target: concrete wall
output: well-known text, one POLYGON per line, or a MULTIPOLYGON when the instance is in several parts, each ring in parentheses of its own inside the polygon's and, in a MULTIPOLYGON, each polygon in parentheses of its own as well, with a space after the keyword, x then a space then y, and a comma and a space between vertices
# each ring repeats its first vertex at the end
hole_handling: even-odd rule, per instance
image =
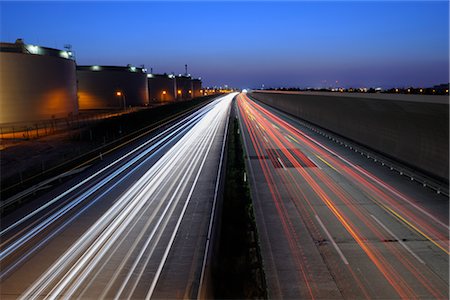
POLYGON ((149 101, 147 75, 142 72, 134 72, 128 71, 125 67, 123 69, 112 69, 112 67, 102 67, 97 71, 88 69, 85 67, 80 67, 77 69, 79 109, 100 109, 123 108, 124 99, 116 94, 119 90, 124 95, 126 106, 143 106, 147 105, 149 101))
POLYGON ((78 113, 75 64, 74 60, 57 57, 17 53, 0 52, 0 124, 8 123, 27 122, 56 118, 64 118, 78 113))
POLYGON ((348 94, 330 94, 323 95, 316 93, 270 93, 253 91, 250 96, 264 103, 296 116, 348 138, 447 182, 449 178, 449 111, 448 96, 434 96, 428 97, 401 95, 403 96, 381 94, 368 97, 348 94))

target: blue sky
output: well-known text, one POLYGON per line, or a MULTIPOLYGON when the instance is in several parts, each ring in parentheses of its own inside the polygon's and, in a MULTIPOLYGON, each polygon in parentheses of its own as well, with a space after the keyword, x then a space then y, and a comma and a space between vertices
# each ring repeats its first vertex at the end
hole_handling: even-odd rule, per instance
POLYGON ((63 44, 72 44, 78 64, 83 65, 144 65, 160 73, 169 72, 182 73, 186 62, 193 76, 201 76, 205 85, 220 85, 227 84, 238 87, 281 86, 319 87, 336 85, 343 86, 428 86, 449 81, 449 71, 449 5, 447 1, 374 1, 339 1, 241 2, 177 1, 163 2, 140 1, 136 2, 35 2, 0 2, 1 22, 1 41, 12 42, 20 36, 27 43, 63 49, 63 44))

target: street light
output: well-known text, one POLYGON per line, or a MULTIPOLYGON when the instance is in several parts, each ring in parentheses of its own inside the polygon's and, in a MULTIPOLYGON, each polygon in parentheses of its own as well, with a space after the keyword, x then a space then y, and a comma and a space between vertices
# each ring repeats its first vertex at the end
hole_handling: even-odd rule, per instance
POLYGON ((116 96, 121 97, 122 99, 123 105, 123 109, 126 110, 126 101, 125 94, 121 91, 116 91, 116 96))

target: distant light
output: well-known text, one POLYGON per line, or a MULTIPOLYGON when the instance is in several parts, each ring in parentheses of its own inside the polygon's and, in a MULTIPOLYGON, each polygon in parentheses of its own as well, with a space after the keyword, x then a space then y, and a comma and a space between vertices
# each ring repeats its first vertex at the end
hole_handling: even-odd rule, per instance
POLYGON ((180 77, 181 77, 181 74, 177 75, 180 77))
POLYGON ((176 92, 180 95, 182 91, 180 90, 179 90, 176 92))
POLYGON ((147 74, 148 79, 149 78, 153 78, 154 77, 153 74, 147 74))
POLYGON ((163 91, 162 94, 165 95, 166 95, 166 91, 163 91))
POLYGON ((445 92, 448 93, 449 91, 447 88, 445 92))
POLYGON ((122 94, 122 92, 118 91, 116 93, 117 96, 121 96, 122 94))
POLYGON ((70 51, 68 52, 67 52, 69 56, 72 56, 74 54, 70 51))
POLYGON ((100 66, 94 65, 96 66, 92 66, 92 70, 95 71, 99 71, 100 70, 100 66))
POLYGON ((410 92, 410 89, 406 90, 409 92, 410 92))
POLYGON ((421 94, 423 91, 423 89, 418 90, 420 91, 421 94))
POLYGON ((135 72, 136 72, 136 67, 132 66, 130 67, 130 71, 135 72))
POLYGON ((190 89, 189 91, 188 91, 190 95, 192 92, 190 89))
POLYGON ((64 51, 60 51, 60 53, 59 53, 62 58, 64 58, 68 59, 69 57, 69 56, 68 52, 64 51))
POLYGON ((243 89, 242 92, 243 93, 247 93, 247 89, 243 89))
POLYGON ((398 88, 396 88, 395 91, 398 92, 399 92, 398 88))
POLYGON ((38 54, 39 52, 39 47, 34 45, 27 45, 27 49, 30 53, 34 54, 38 54))

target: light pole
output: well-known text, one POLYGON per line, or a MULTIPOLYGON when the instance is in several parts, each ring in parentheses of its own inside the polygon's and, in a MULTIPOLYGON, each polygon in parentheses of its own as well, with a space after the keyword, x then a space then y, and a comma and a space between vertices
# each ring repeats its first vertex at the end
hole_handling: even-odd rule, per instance
POLYGON ((122 97, 123 107, 124 110, 126 110, 126 101, 125 94, 121 91, 117 91, 116 94, 117 96, 122 97))

